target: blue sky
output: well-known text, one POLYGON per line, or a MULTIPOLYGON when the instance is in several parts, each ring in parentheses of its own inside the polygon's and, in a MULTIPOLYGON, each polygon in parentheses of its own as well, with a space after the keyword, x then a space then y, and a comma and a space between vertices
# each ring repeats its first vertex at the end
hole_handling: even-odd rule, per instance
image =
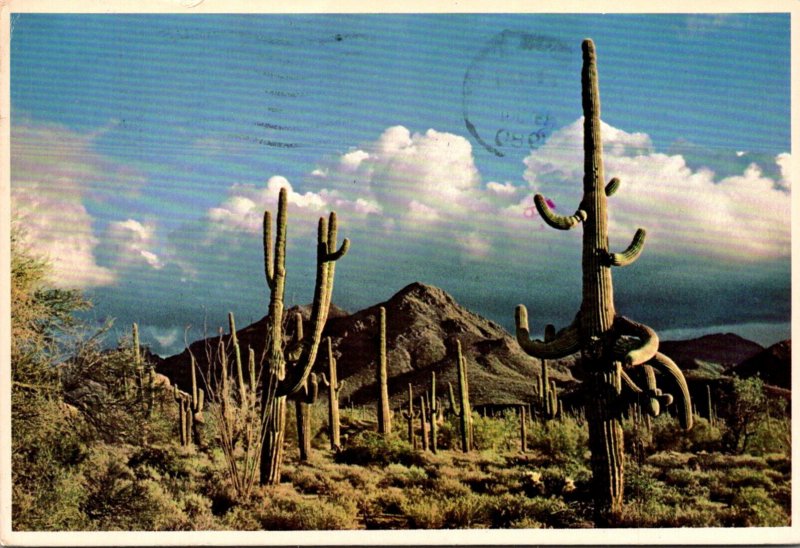
POLYGON ((34 248, 52 257, 56 284, 83 289, 95 304, 92 319, 116 318, 119 331, 136 320, 155 351, 166 355, 182 348, 184 326, 194 326, 189 338, 199 337, 204 323, 214 329, 232 309, 243 326, 267 313, 260 240, 262 210, 274 207, 279 186, 291 185, 288 304, 311 300, 315 219, 332 208, 339 212, 342 235, 352 239, 352 251, 338 266, 334 301, 351 312, 383 300, 414 280, 439 285, 472 309, 511 329, 515 304, 527 303, 535 330, 569 322, 580 304, 580 236, 549 230, 530 209, 534 192, 545 192, 562 212, 574 209, 581 196, 580 42, 593 37, 598 50, 607 175, 621 177, 624 186, 611 203, 611 246, 624 249, 638 226, 648 229, 648 246, 636 265, 615 271, 617 310, 668 334, 689 336, 711 330, 733 331, 767 344, 790 336, 790 71, 788 14, 643 15, 86 15, 14 14, 11 43, 12 205, 34 248))

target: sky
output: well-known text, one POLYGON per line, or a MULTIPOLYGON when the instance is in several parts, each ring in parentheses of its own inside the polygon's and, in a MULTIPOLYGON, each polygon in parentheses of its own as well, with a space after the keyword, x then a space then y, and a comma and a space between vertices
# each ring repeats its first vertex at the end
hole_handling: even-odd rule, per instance
POLYGON ((290 189, 286 304, 308 304, 313 295, 316 219, 337 210, 341 236, 351 239, 351 251, 337 265, 333 302, 351 312, 383 301, 414 280, 439 286, 468 308, 512 330, 515 305, 527 304, 534 334, 570 323, 581 302, 581 229, 562 233, 546 226, 532 208, 534 193, 544 193, 561 213, 573 213, 580 199, 583 163, 580 88, 580 41, 590 36, 597 46, 606 175, 623 181, 609 203, 611 250, 624 250, 639 226, 649 232, 644 252, 635 264, 613 271, 617 312, 655 328, 663 339, 731 331, 766 345, 790 336, 790 20, 788 14, 581 15, 577 14, 407 15, 104 15, 13 14, 11 44, 11 212, 25 230, 30 248, 51 258, 53 284, 82 290, 95 304, 85 318, 99 325, 114 317, 116 337, 137 321, 143 342, 165 357, 183 349, 185 329, 189 342, 225 324, 230 310, 241 327, 266 315, 268 295, 264 280, 261 224, 264 209, 275 211, 279 188, 290 189))

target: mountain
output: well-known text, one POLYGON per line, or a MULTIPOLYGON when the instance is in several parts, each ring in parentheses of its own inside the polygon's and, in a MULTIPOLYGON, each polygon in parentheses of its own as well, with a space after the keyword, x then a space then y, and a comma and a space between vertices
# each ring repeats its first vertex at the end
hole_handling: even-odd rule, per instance
POLYGON ((673 359, 688 377, 697 376, 705 376, 705 374, 721 374, 730 368, 753 356, 762 351, 764 347, 754 342, 731 333, 708 335, 688 340, 668 341, 661 341, 659 345, 659 351, 673 359))
POLYGON ((746 378, 758 375, 767 384, 791 390, 791 340, 785 340, 769 347, 733 367, 733 372, 740 377, 746 378))
MULTIPOLYGON (((490 404, 511 404, 532 401, 535 376, 540 373, 541 362, 525 354, 510 334, 497 324, 467 310, 441 289, 420 283, 413 283, 401 290, 388 300, 352 314, 332 308, 322 337, 331 337, 333 351, 338 363, 338 379, 347 381, 340 396, 341 404, 369 404, 375 401, 375 370, 378 358, 378 336, 379 306, 385 307, 387 318, 387 362, 391 406, 398 407, 407 400, 408 383, 412 384, 416 398, 430 386, 431 371, 436 371, 438 396, 446 401, 448 381, 457 391, 457 379, 455 349, 456 340, 460 340, 468 366, 471 401, 473 405, 490 404)), ((185 351, 164 360, 158 370, 183 387, 188 386, 190 355, 185 351)), ((260 357, 264 347, 266 317, 236 332, 244 355, 250 345, 260 357)), ((208 357, 214 354, 219 338, 215 337, 191 343, 190 348, 203 372, 207 370, 208 357)), ((572 386, 575 382, 567 368, 572 359, 550 360, 550 375, 562 389, 572 386)), ((323 341, 313 370, 319 374, 327 370, 327 357, 323 341)), ((286 312, 300 311, 307 323, 309 314, 308 307, 296 307, 286 312)), ((324 397, 328 391, 322 386, 320 392, 324 397)))

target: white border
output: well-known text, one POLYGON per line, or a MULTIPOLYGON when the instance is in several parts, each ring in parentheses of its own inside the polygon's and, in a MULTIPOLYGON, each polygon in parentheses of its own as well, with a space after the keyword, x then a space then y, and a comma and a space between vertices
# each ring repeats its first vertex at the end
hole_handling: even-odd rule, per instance
MULTIPOLYGON (((10 409, 10 270, 8 233, 5 229, 0 246, 0 356, 0 545, 27 546, 45 546, 240 545, 429 545, 476 544, 480 545, 563 544, 588 545, 648 544, 655 545, 700 544, 710 545, 800 543, 798 502, 793 484, 792 526, 783 528, 744 528, 536 530, 447 530, 267 532, 47 532, 11 532, 10 409)), ((8 228, 10 220, 10 58, 10 15, 14 13, 177 13, 208 14, 231 13, 479 13, 766 13, 782 12, 791 13, 792 96, 792 174, 800 174, 797 144, 800 140, 797 117, 798 91, 796 67, 800 42, 800 2, 785 0, 731 2, 705 0, 688 3, 684 0, 656 5, 628 0, 613 3, 605 0, 566 0, 552 3, 512 0, 497 2, 447 0, 434 3, 429 0, 394 1, 376 10, 375 2, 361 0, 342 2, 305 0, 288 8, 285 1, 207 0, 118 0, 101 2, 57 0, 0 0, 0 227, 8 228)), ((799 261, 795 247, 797 231, 797 196, 792 194, 792 279, 799 261)), ((792 284, 792 338, 796 338, 800 329, 794 319, 800 300, 800 293, 792 284)), ((796 397, 792 403, 792 433, 795 441, 800 434, 797 418, 798 402, 796 397)), ((798 386, 797 358, 792 357, 793 389, 798 386)), ((796 485, 798 475, 798 461, 793 453, 792 477, 796 485)))

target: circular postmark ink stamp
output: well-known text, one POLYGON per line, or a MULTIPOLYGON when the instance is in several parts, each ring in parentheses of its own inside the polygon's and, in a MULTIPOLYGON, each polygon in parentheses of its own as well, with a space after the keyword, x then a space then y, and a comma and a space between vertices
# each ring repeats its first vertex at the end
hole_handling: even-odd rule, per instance
POLYGON ((564 95, 568 93, 575 55, 574 49, 563 40, 547 35, 505 29, 490 40, 471 62, 464 75, 462 91, 463 118, 467 129, 475 141, 497 157, 525 153, 544 144, 555 128, 562 123, 564 95))

